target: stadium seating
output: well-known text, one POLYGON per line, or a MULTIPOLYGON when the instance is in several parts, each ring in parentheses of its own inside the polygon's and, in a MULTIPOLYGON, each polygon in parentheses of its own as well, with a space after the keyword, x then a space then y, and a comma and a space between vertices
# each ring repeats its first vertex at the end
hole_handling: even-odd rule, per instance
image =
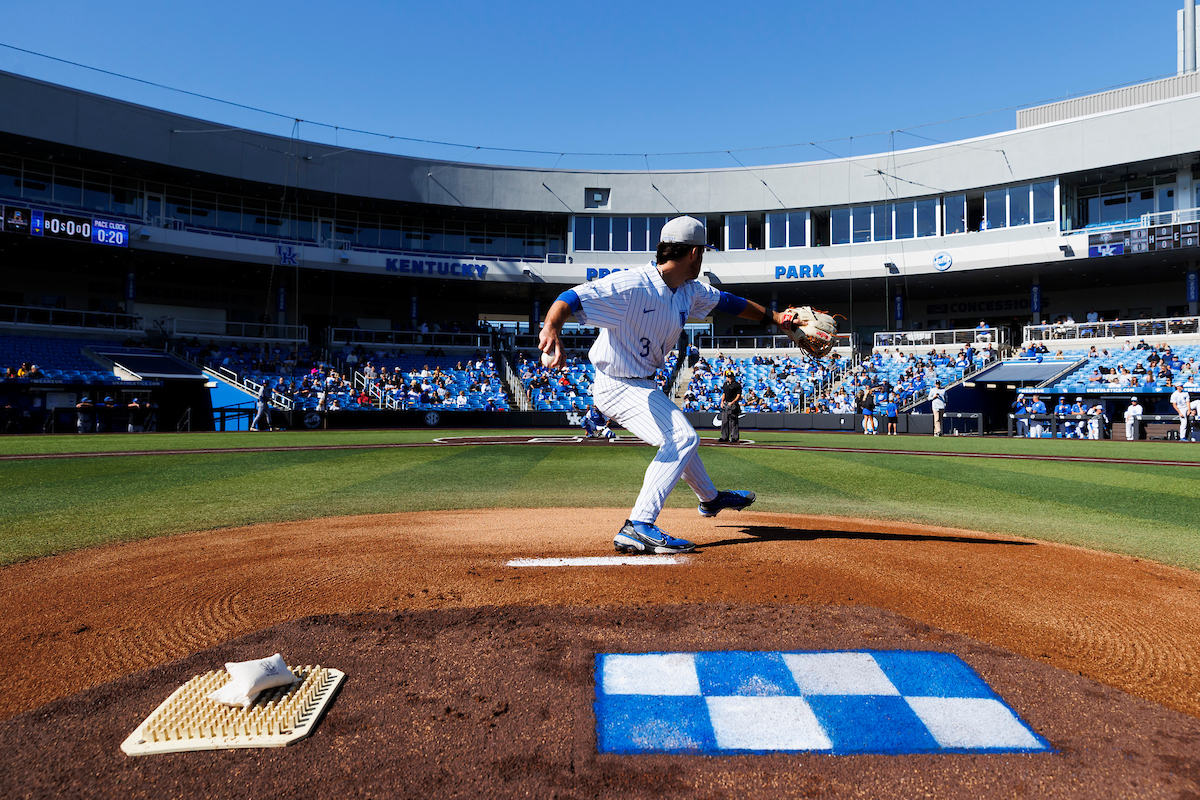
POLYGON ((1088 359, 1085 363, 1061 378, 1055 384, 1042 388, 1048 394, 1074 394, 1126 392, 1132 394, 1171 394, 1173 386, 1182 385, 1192 391, 1200 389, 1195 365, 1200 363, 1200 345, 1183 345, 1166 350, 1138 349, 1132 344, 1126 344, 1127 349, 1111 350, 1098 349, 1093 356, 1090 350, 1077 349, 1062 352, 1064 356, 1073 359, 1088 359), (1161 360, 1169 366, 1172 373, 1172 387, 1161 380, 1159 368, 1151 365, 1151 352, 1157 352, 1161 360), (1152 383, 1147 383, 1150 377, 1156 378, 1152 383), (1098 375, 1099 380, 1091 380, 1098 375))
POLYGON ((102 368, 83 353, 84 348, 99 344, 111 345, 111 342, 98 342, 93 340, 6 335, 0 335, 0 374, 6 374, 10 368, 15 372, 25 363, 37 365, 38 374, 16 380, 37 380, 68 384, 72 383, 93 384, 118 384, 122 382, 113 372, 102 368))

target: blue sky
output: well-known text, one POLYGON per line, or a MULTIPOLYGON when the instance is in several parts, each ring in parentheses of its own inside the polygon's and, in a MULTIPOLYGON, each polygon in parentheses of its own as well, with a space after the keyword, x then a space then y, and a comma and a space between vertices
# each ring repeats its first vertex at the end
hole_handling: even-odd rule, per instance
POLYGON ((373 150, 449 160, 557 168, 672 169, 782 163, 900 149, 1012 129, 1017 108, 1176 73, 1175 18, 1183 0, 973 3, 955 2, 762 2, 758 3, 570 2, 231 2, 8 3, 0 23, 0 43, 285 115, 272 116, 160 89, 0 47, 0 69, 233 126, 290 136, 297 116, 302 138, 373 150), (349 129, 467 146, 453 147, 352 133, 349 129))

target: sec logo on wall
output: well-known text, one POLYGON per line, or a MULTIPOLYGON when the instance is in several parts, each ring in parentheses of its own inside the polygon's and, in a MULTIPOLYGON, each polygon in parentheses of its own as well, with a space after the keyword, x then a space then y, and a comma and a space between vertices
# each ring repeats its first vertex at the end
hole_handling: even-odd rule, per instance
POLYGON ((936 254, 933 259, 933 264, 936 270, 943 272, 949 270, 953 263, 953 258, 947 251, 941 251, 936 254))
POLYGON ((440 417, 438 413, 434 411, 430 411, 425 416, 425 421, 427 425, 432 427, 438 425, 440 421, 440 417))

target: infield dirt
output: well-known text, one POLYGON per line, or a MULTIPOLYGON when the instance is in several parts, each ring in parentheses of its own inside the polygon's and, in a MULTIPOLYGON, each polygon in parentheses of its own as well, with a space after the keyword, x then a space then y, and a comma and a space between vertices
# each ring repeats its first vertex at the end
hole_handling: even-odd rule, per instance
POLYGON ((1140 797, 1200 795, 1200 622, 1200 575, 1134 559, 1002 536, 859 520, 747 512, 700 521, 693 511, 667 510, 660 524, 701 545, 685 564, 667 567, 519 568, 504 566, 508 558, 605 555, 624 513, 590 508, 531 511, 462 511, 341 518, 179 535, 127 545, 101 547, 3 568, 0 661, 6 668, 7 690, 0 698, 0 772, 14 778, 15 797, 46 794, 246 796, 281 790, 304 796, 602 795, 777 796, 985 796, 1140 797), (1058 753, 1038 756, 921 756, 618 757, 596 755, 590 671, 594 652, 681 649, 876 649, 893 647, 953 651, 969 662, 1058 753), (322 663, 348 672, 348 683, 311 739, 283 751, 244 751, 127 758, 117 749, 121 740, 181 682, 225 662, 278 652, 292 663, 322 663))

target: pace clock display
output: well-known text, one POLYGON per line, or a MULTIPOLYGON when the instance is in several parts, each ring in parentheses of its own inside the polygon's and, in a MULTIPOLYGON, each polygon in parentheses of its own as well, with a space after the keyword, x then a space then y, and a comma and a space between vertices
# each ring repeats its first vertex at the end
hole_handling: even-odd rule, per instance
POLYGON ((58 212, 9 206, 4 208, 4 231, 18 233, 47 238, 53 238, 120 247, 129 247, 129 223, 102 219, 84 217, 58 212))

